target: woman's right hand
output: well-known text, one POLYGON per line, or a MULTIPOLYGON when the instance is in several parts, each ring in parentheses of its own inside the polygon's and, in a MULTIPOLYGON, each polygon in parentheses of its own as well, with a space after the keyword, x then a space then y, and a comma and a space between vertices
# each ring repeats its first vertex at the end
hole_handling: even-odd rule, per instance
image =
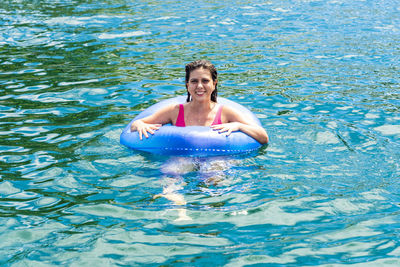
POLYGON ((162 125, 160 124, 152 124, 146 123, 139 119, 139 120, 134 121, 131 125, 131 131, 138 131, 140 140, 142 140, 143 134, 147 139, 148 137, 148 132, 152 134, 154 134, 154 131, 158 130, 162 125))

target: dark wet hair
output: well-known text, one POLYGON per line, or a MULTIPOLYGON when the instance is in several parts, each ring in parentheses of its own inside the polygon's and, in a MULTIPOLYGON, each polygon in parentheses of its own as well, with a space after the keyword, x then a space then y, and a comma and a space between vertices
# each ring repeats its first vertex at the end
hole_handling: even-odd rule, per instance
MULTIPOLYGON (((217 81, 217 75, 218 77, 217 71, 215 67, 210 61, 206 60, 196 60, 186 65, 185 70, 186 71, 185 84, 187 89, 187 83, 189 82, 190 74, 193 71, 200 68, 206 69, 210 71, 211 75, 213 81, 217 81)), ((215 86, 215 90, 212 92, 211 97, 211 101, 216 102, 217 102, 217 83, 215 86)), ((187 92, 187 100, 185 101, 189 102, 191 101, 191 97, 189 92, 187 92)))

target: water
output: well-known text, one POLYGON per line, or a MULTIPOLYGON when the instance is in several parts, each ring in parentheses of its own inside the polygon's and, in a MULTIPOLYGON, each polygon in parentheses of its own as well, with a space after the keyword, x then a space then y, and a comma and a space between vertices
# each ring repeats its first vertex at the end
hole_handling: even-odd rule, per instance
POLYGON ((275 1, 147 1, 19 0, 0 3, 0 264, 4 266, 218 266, 339 266, 346 263, 361 266, 398 266, 400 262, 400 167, 400 99, 399 2, 394 0, 370 1, 275 1), (119 135, 125 125, 142 110, 158 101, 184 93, 184 64, 199 58, 209 58, 220 72, 220 95, 245 105, 257 115, 270 135, 270 145, 254 154, 210 159, 167 158, 130 151, 119 144, 119 135))

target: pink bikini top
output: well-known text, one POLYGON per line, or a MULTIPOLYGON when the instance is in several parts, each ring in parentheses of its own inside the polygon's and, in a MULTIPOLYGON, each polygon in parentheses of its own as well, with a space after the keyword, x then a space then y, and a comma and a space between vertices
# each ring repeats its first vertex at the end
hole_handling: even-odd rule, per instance
MULTIPOLYGON (((179 107, 179 111, 177 119, 175 126, 181 127, 185 127, 184 112, 184 108, 183 104, 180 104, 179 107)), ((221 117, 221 116, 223 105, 220 105, 220 106, 217 111, 216 115, 212 124, 213 125, 222 124, 221 117)))

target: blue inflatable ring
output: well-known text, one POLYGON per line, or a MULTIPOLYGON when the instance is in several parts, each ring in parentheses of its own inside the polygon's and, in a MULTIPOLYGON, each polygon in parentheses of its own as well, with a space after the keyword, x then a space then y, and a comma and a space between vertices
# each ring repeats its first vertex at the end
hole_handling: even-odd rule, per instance
MULTIPOLYGON (((143 111, 128 124, 123 131, 120 137, 120 143, 132 149, 156 154, 184 156, 213 156, 228 155, 251 152, 260 148, 261 144, 251 137, 241 131, 233 132, 228 136, 217 132, 206 126, 197 126, 177 127, 170 124, 164 125, 147 138, 143 136, 143 140, 140 140, 138 132, 130 130, 130 126, 134 121, 148 116, 154 113, 161 108, 173 104, 182 104, 186 102, 186 96, 180 96, 164 100, 151 106, 143 111)), ((253 119, 257 124, 261 125, 257 117, 249 110, 243 106, 230 100, 218 96, 218 103, 232 107, 242 114, 245 114, 253 119)))

